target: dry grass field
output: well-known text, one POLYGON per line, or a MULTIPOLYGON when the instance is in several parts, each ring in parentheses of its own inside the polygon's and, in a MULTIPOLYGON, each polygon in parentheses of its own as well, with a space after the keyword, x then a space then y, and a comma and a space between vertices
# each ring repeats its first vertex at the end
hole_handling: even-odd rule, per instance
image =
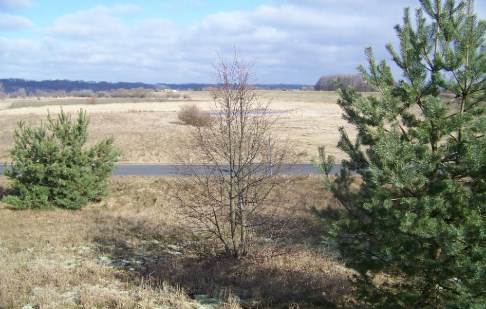
MULTIPOLYGON (((175 180, 171 178, 149 177, 111 177, 110 183, 111 196, 96 204, 91 204, 79 211, 55 210, 51 211, 13 210, 0 201, 0 308, 108 308, 217 308, 265 308, 269 307, 294 308, 355 307, 352 287, 348 284, 349 271, 336 259, 332 250, 321 243, 322 227, 316 212, 333 199, 322 190, 319 178, 301 177, 272 194, 281 200, 263 214, 271 214, 280 229, 264 229, 255 231, 255 245, 251 256, 237 261, 218 255, 218 244, 207 240, 205 235, 193 230, 172 196, 175 180)), ((46 119, 47 113, 58 113, 61 105, 69 113, 84 108, 91 118, 90 131, 91 142, 114 135, 117 146, 123 150, 122 162, 176 162, 174 158, 189 128, 178 121, 177 113, 184 104, 193 103, 205 111, 209 108, 210 98, 207 92, 185 92, 185 99, 145 102, 100 100, 95 104, 80 104, 84 100, 47 99, 24 101, 0 101, 0 162, 7 162, 17 122, 22 120, 37 125, 46 119)), ((326 145, 331 154, 342 157, 336 146, 339 126, 347 126, 336 103, 336 93, 263 91, 262 96, 273 100, 271 110, 281 112, 278 133, 294 142, 303 162, 307 162, 316 155, 318 145, 326 145)), ((0 176, 0 199, 9 189, 8 179, 0 176)))
MULTIPOLYGON (((275 196, 285 196, 285 202, 269 210, 284 228, 258 231, 252 256, 238 261, 216 255, 216 244, 209 241, 202 241, 204 236, 189 229, 189 224, 176 205, 171 195, 173 178, 141 177, 114 177, 110 179, 111 196, 100 203, 90 205, 79 211, 56 210, 50 211, 15 211, 0 202, 0 308, 20 308, 28 304, 38 308, 198 308, 194 298, 205 302, 216 299, 230 300, 220 308, 239 308, 232 295, 237 295, 245 307, 315 308, 353 305, 352 291, 347 282, 349 272, 337 261, 333 259, 327 247, 320 244, 321 227, 314 208, 320 209, 329 198, 321 189, 319 179, 310 177, 295 179, 292 185, 275 192, 275 196)), ((9 190, 5 177, 0 177, 0 189, 9 190)))
MULTIPOLYGON (((188 127, 177 121, 177 111, 185 104, 195 104, 207 111, 211 102, 209 92, 183 92, 179 100, 144 101, 125 99, 99 99, 97 104, 86 104, 87 99, 55 99, 5 100, 0 102, 0 162, 8 162, 8 152, 13 146, 13 134, 18 122, 22 120, 36 125, 45 120, 48 113, 59 113, 61 106, 66 111, 74 113, 81 108, 86 110, 91 118, 90 131, 91 140, 95 141, 107 136, 114 136, 118 147, 123 150, 121 162, 175 163, 174 153, 177 153, 188 127)), ((306 163, 317 154, 317 147, 324 144, 330 153, 342 159, 342 153, 335 147, 339 138, 338 127, 348 125, 341 117, 341 111, 336 103, 337 97, 335 92, 262 91, 262 98, 272 100, 271 110, 280 112, 277 131, 283 138, 288 138, 295 143, 296 150, 301 156, 301 162, 306 163)))

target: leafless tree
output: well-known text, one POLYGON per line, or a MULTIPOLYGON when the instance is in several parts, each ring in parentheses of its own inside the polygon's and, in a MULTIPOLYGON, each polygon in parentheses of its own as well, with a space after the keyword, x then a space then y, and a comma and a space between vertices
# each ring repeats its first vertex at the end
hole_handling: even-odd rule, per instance
POLYGON ((192 158, 179 167, 181 191, 176 194, 178 200, 188 215, 194 219, 198 226, 218 239, 224 247, 225 252, 237 258, 247 255, 252 243, 252 232, 259 225, 266 224, 262 219, 261 212, 270 204, 269 193, 278 185, 285 181, 279 175, 295 158, 288 143, 278 138, 273 129, 278 117, 269 110, 270 101, 262 98, 252 83, 253 63, 240 59, 236 53, 229 64, 221 55, 214 69, 214 77, 218 86, 211 90, 213 101, 211 112, 213 119, 210 126, 200 126, 192 127, 189 142, 192 158), (194 166, 187 162, 198 162, 203 165, 194 166), (182 194, 182 190, 191 194, 182 194))
POLYGON ((357 74, 335 74, 333 75, 325 75, 320 78, 314 86, 314 90, 319 91, 334 91, 338 90, 338 86, 341 84, 344 86, 351 86, 355 89, 360 92, 372 92, 376 90, 364 81, 361 75, 357 74))

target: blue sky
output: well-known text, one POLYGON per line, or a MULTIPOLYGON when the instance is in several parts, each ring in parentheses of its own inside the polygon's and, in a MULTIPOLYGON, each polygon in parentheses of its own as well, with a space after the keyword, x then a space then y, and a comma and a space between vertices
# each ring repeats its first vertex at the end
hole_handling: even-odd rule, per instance
MULTIPOLYGON (((404 7, 419 7, 419 0, 285 0, 193 0, 143 1, 117 0, 103 1, 89 0, 77 1, 55 0, 0 0, 0 78, 59 79, 106 81, 123 81, 157 83, 211 82, 211 71, 219 53, 230 56, 235 48, 242 57, 256 60, 255 72, 259 83, 287 83, 314 84, 322 74, 355 73, 357 65, 366 63, 363 51, 366 46, 373 46, 377 58, 390 59, 383 45, 389 42, 396 44, 397 40, 392 26, 401 22, 404 7)), ((482 20, 486 18, 486 1, 476 1, 476 11, 482 20)))

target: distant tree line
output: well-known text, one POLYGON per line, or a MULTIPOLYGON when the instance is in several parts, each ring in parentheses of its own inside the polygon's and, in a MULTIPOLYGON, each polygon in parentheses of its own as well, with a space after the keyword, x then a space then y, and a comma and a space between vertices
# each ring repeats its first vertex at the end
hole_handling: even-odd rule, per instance
POLYGON ((136 88, 132 88, 128 89, 126 88, 121 88, 103 91, 83 90, 77 90, 69 92, 69 96, 78 97, 83 97, 116 98, 149 98, 153 97, 153 90, 141 87, 136 88))
MULTIPOLYGON (((134 88, 128 89, 122 88, 105 91, 94 91, 89 89, 77 90, 73 90, 69 92, 62 90, 49 91, 43 90, 37 90, 27 93, 25 88, 21 88, 8 94, 9 98, 25 98, 29 97, 46 98, 80 97, 93 98, 150 98, 154 97, 154 90, 140 87, 138 88, 134 88)), ((169 93, 170 96, 166 94, 166 97, 173 98, 173 94, 169 93)), ((0 98, 7 96, 5 93, 1 93, 0 98)))
POLYGON ((346 87, 351 86, 359 92, 371 92, 376 91, 364 81, 361 75, 357 74, 335 74, 333 75, 325 75, 320 78, 314 86, 314 90, 319 91, 333 91, 337 90, 339 85, 341 84, 346 87))
POLYGON ((3 86, 3 91, 8 94, 18 91, 19 89, 23 89, 29 95, 35 95, 36 91, 54 92, 61 91, 67 92, 84 90, 99 91, 107 91, 117 89, 131 89, 135 88, 154 89, 155 85, 143 83, 118 82, 114 83, 102 81, 100 82, 82 81, 60 80, 48 80, 38 81, 23 79, 10 78, 8 79, 0 79, 0 82, 3 86))
MULTIPOLYGON (((205 90, 213 88, 217 85, 202 83, 164 84, 160 83, 152 84, 138 82, 134 83, 126 82, 117 82, 115 83, 103 81, 98 82, 90 81, 54 80, 45 80, 39 81, 15 78, 10 78, 6 79, 0 79, 0 93, 7 94, 11 97, 17 97, 32 96, 43 97, 47 96, 54 97, 61 97, 69 95, 72 93, 87 93, 91 90, 90 94, 81 96, 91 96, 92 93, 112 92, 111 97, 118 97, 117 91, 120 95, 122 89, 138 89, 142 92, 140 89, 162 91, 167 89, 182 90, 205 90)), ((309 86, 298 84, 266 84, 264 85, 255 85, 259 89, 301 90, 309 86)))

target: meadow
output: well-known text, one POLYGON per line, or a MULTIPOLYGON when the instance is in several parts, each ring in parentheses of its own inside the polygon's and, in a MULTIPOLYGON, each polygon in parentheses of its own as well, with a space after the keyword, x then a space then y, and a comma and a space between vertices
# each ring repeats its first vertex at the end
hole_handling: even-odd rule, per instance
MULTIPOLYGON (((108 136, 115 136, 116 146, 124 150, 120 162, 166 163, 177 163, 175 156, 183 139, 189 128, 181 123, 177 118, 177 112, 184 104, 195 104, 203 110, 208 110, 211 103, 210 92, 199 91, 181 92, 180 99, 172 100, 158 99, 121 99, 99 98, 96 104, 87 104, 87 98, 32 99, 6 100, 0 102, 0 125, 3 129, 0 133, 0 162, 7 162, 9 158, 8 150, 13 146, 13 134, 18 122, 23 121, 36 125, 46 120, 46 115, 58 113, 61 107, 66 111, 74 113, 80 109, 86 110, 91 119, 89 132, 92 140, 96 141, 108 136)), ((339 158, 344 156, 336 147, 339 138, 338 127, 343 126, 348 127, 346 122, 341 117, 341 110, 336 103, 337 97, 336 92, 290 91, 262 91, 261 96, 263 100, 271 100, 271 110, 277 112, 279 117, 277 131, 283 138, 287 138, 294 142, 296 150, 301 154, 300 163, 307 163, 317 155, 317 147, 325 145, 329 153, 339 158)))
MULTIPOLYGON (((111 177, 110 182, 111 195, 98 203, 93 203, 78 211, 56 209, 51 211, 16 211, 0 201, 0 308, 149 308, 265 308, 269 307, 290 308, 351 307, 357 306, 348 279, 352 274, 336 256, 334 248, 322 242, 322 225, 316 213, 328 205, 333 205, 333 198, 323 190, 320 177, 298 176, 290 184, 273 192, 274 205, 265 213, 273 215, 280 228, 263 228, 255 233, 253 255, 237 261, 218 254, 217 244, 207 240, 205 235, 193 232, 183 212, 178 209, 173 193, 176 182, 171 177, 111 177)), ((189 128, 178 121, 176 112, 185 104, 195 104, 207 111, 211 102, 209 92, 187 92, 181 99, 157 101, 101 101, 91 104, 73 99, 33 99, 29 101, 0 101, 0 161, 9 162, 8 152, 13 143, 13 133, 19 121, 29 122, 36 126, 46 119, 47 114, 55 114, 62 108, 70 113, 84 108, 91 118, 90 142, 114 135, 118 147, 123 150, 122 162, 153 163, 177 163, 174 155, 189 128)), ((325 145, 330 153, 342 158, 342 154, 336 147, 339 126, 347 126, 336 103, 336 93, 314 92, 262 91, 262 97, 272 100, 271 110, 279 112, 279 133, 295 143, 301 161, 307 163, 315 156, 318 145, 325 145)), ((8 181, 3 175, 0 179, 0 197, 10 190, 8 181)))

